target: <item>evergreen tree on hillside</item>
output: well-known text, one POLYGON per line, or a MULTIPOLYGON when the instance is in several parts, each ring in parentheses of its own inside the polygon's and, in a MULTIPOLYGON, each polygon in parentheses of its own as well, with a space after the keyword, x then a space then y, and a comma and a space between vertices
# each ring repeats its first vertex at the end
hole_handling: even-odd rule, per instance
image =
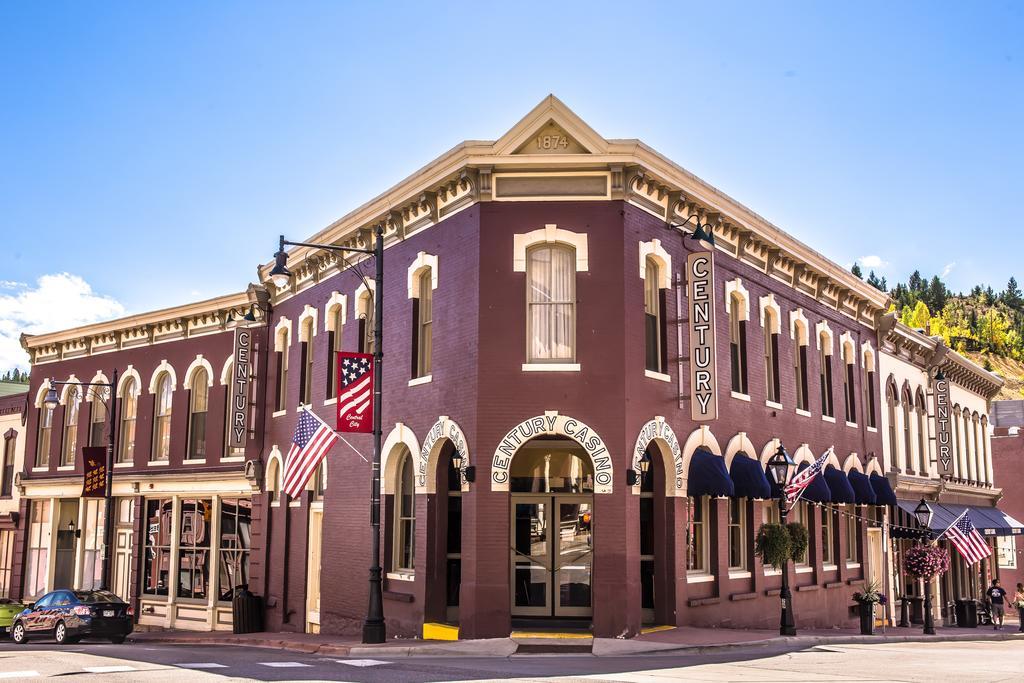
POLYGON ((930 280, 925 298, 926 303, 929 309, 937 314, 945 308, 949 293, 945 285, 938 276, 933 276, 930 280))
POLYGON ((887 289, 884 283, 884 281, 878 278, 873 270, 870 270, 866 281, 868 284, 883 292, 887 289))
POLYGON ((1012 309, 1020 309, 1024 303, 1021 291, 1015 278, 1011 276, 1004 291, 1001 296, 1002 302, 1012 309))
POLYGON ((863 279, 863 273, 858 263, 854 263, 851 268, 851 273, 857 277, 863 279))

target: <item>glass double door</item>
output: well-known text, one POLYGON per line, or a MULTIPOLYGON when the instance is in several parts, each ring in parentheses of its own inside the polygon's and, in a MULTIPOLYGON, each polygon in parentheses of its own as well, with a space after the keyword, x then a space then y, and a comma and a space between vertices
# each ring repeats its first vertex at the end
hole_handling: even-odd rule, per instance
POLYGON ((539 494, 512 494, 511 523, 511 613, 513 617, 584 617, 592 615, 593 508, 592 496, 539 494))

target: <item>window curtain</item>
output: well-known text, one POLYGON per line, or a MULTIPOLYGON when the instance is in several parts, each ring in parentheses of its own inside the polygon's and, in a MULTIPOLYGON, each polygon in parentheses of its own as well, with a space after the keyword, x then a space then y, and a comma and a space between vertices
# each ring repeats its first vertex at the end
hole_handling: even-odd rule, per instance
POLYGON ((574 330, 574 300, 575 257, 572 249, 561 247, 543 247, 530 251, 528 274, 528 308, 530 339, 530 360, 574 360, 573 342, 574 330))

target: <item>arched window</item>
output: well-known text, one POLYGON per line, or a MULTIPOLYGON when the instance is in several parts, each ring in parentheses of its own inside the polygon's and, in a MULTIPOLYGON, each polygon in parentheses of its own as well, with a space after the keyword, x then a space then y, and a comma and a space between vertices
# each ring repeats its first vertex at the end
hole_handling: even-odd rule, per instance
POLYGON ((708 537, 708 529, 710 525, 709 513, 710 499, 706 496, 691 496, 687 498, 689 525, 687 529, 687 571, 691 574, 706 574, 710 572, 708 537))
POLYGON ((375 354, 375 341, 374 318, 375 311, 374 294, 373 290, 368 290, 357 296, 357 313, 359 321, 359 336, 360 344, 359 351, 362 353, 371 354, 375 354))
POLYGON ((37 446, 35 467, 47 467, 49 462, 50 453, 53 416, 54 408, 44 403, 39 409, 37 446))
POLYGON ((64 430, 60 466, 74 466, 77 447, 78 420, 81 401, 81 393, 78 385, 71 385, 65 395, 65 403, 64 430))
POLYGON ((867 352, 863 355, 865 409, 867 426, 871 428, 877 428, 876 407, 874 389, 875 377, 874 354, 867 352))
POLYGON ((964 449, 961 440, 961 412, 959 406, 954 406, 952 413, 953 416, 951 420, 953 435, 954 461, 954 475, 956 479, 963 480, 967 478, 966 459, 964 449))
POLYGON ((856 400, 855 377, 855 352, 852 344, 847 343, 843 344, 844 378, 845 418, 848 423, 856 423, 856 400))
POLYGON ((836 530, 834 522, 835 508, 832 504, 825 504, 819 507, 820 513, 821 525, 822 559, 823 565, 832 566, 836 565, 835 550, 835 534, 836 530))
MULTIPOLYGON (((7 497, 12 496, 12 487, 14 475, 16 445, 18 432, 12 428, 4 434, 3 459, 0 465, 0 496, 7 497)), ((6 564, 4 568, 0 568, 0 592, 7 596, 7 591, 2 589, 9 589, 9 584, 4 582, 2 578, 7 578, 9 582, 9 575, 4 577, 4 569, 10 572, 10 564, 6 564)), ((4 542, 0 542, 0 553, 9 558, 9 549, 4 542)), ((7 537, 13 539, 12 534, 7 537)))
POLYGON ((312 484, 313 496, 313 500, 323 500, 326 491, 327 481, 327 461, 325 457, 321 462, 315 471, 312 484))
POLYGON ((764 355, 766 379, 766 399, 776 404, 781 402, 779 360, 778 359, 779 331, 779 322, 773 309, 765 309, 763 330, 764 334, 764 355))
POLYGON ((431 268, 423 268, 418 277, 417 286, 418 296, 413 299, 414 313, 414 357, 413 377, 425 377, 431 374, 432 342, 432 295, 433 289, 431 268))
POLYGON ((151 455, 151 461, 165 461, 169 460, 171 425, 172 402, 173 390, 171 377, 169 373, 163 372, 158 379, 156 387, 153 433, 153 451, 151 455))
POLYGON ((732 295, 729 300, 730 338, 730 365, 732 380, 732 391, 744 395, 748 394, 747 369, 746 322, 742 317, 743 301, 738 295, 732 295))
POLYGON ((982 484, 985 480, 985 473, 984 464, 979 446, 978 431, 978 413, 973 413, 971 420, 972 450, 975 461, 976 474, 975 481, 982 484))
POLYGON ((208 409, 208 391, 209 377, 205 368, 199 368, 193 374, 190 389, 189 445, 187 457, 191 459, 204 459, 206 455, 206 421, 208 409))
POLYGON ((107 418, 107 407, 106 402, 109 398, 110 393, 107 388, 96 387, 92 387, 91 390, 94 394, 90 403, 90 421, 89 446, 102 446, 106 445, 105 435, 107 418))
POLYGON ((912 437, 912 422, 911 415, 913 402, 909 392, 904 391, 902 395, 902 407, 903 429, 904 438, 903 442, 904 452, 904 470, 911 473, 915 472, 915 464, 916 460, 914 452, 914 441, 912 437))
POLYGON ((923 476, 927 476, 929 469, 928 429, 924 394, 919 390, 916 397, 915 404, 915 409, 917 421, 918 445, 918 473, 923 476))
POLYGON ((312 402, 313 349, 314 329, 314 318, 307 318, 304 322, 300 321, 302 325, 300 332, 300 388, 299 403, 304 405, 312 402))
POLYGON ((279 505, 281 501, 282 475, 280 463, 280 459, 276 457, 271 457, 269 461, 267 472, 267 490, 270 495, 270 500, 272 505, 279 505))
POLYGON ((528 360, 532 363, 575 362, 575 285, 576 263, 575 250, 571 247, 556 244, 533 247, 527 253, 527 320, 528 360))
POLYGON ((328 348, 327 399, 335 398, 339 395, 337 369, 337 353, 342 350, 344 319, 344 307, 338 304, 328 311, 328 323, 331 327, 328 332, 328 348))
POLYGON ((805 411, 809 410, 809 378, 807 353, 808 355, 808 335, 806 327, 800 322, 795 322, 794 327, 794 366, 796 386, 797 409, 805 411))
POLYGON ((834 417, 833 385, 832 352, 832 340, 830 335, 823 331, 819 335, 820 386, 822 415, 834 417))
POLYGON ((898 404, 898 400, 896 390, 894 385, 891 381, 887 382, 886 393, 888 424, 888 441, 890 460, 890 466, 900 463, 897 433, 897 413, 896 408, 898 404))
POLYGON ((653 372, 666 373, 666 361, 664 353, 665 337, 663 308, 664 304, 660 285, 662 277, 660 265, 652 258, 648 256, 645 260, 644 296, 645 322, 645 368, 653 372))
POLYGON ((969 411, 965 408, 963 412, 963 423, 964 449, 967 466, 967 474, 969 482, 977 482, 976 451, 972 449, 972 425, 969 411))
POLYGON ((993 484, 990 478, 991 470, 991 463, 989 453, 988 424, 987 416, 980 417, 980 442, 983 466, 983 474, 981 478, 986 484, 993 484))
POLYGON ((289 358, 289 353, 290 335, 287 328, 282 328, 277 331, 275 349, 277 372, 277 376, 275 400, 275 412, 285 410, 287 405, 287 385, 289 358))
POLYGON ((134 378, 129 377, 125 382, 120 400, 121 406, 119 438, 119 445, 117 453, 117 462, 133 462, 134 452, 139 386, 134 378))
POLYGON ((393 544, 394 552, 392 570, 398 572, 412 572, 414 568, 415 524, 415 497, 414 478, 412 457, 408 450, 404 450, 401 456, 402 459, 398 465, 394 504, 394 514, 395 518, 393 544))

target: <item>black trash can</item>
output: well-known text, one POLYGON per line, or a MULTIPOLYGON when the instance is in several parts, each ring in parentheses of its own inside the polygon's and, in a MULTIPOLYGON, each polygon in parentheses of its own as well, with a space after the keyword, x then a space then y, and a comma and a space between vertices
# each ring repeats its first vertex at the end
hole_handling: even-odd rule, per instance
POLYGON ((972 599, 957 599, 955 607, 957 626, 963 628, 977 628, 978 624, 977 607, 977 603, 972 599))
POLYGON ((232 616, 233 634, 260 632, 263 630, 263 616, 262 601, 260 597, 249 592, 246 587, 240 587, 235 593, 232 603, 232 616))

